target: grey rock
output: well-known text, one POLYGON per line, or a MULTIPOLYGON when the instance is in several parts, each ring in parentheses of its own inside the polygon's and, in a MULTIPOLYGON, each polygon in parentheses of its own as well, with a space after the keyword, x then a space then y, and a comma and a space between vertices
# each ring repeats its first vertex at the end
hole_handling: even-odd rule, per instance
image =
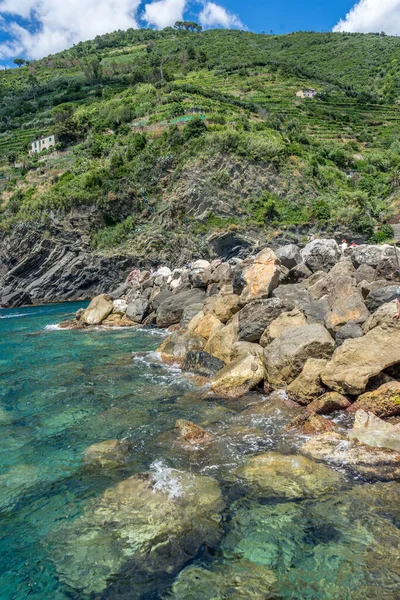
POLYGON ((311 301, 310 303, 304 306, 304 312, 306 316, 307 320, 310 324, 317 323, 324 324, 326 316, 330 311, 330 306, 326 295, 318 300, 311 301))
POLYGON ((211 378, 215 376, 217 372, 221 370, 225 365, 224 361, 212 356, 206 352, 202 351, 197 352, 193 351, 189 351, 186 355, 182 369, 185 371, 192 372, 205 377, 211 378))
POLYGON ((357 269, 354 275, 355 278, 358 285, 361 281, 365 281, 370 283, 374 281, 377 277, 376 276, 376 271, 373 267, 366 264, 361 264, 357 269))
POLYGON ((312 271, 302 262, 291 269, 288 274, 281 279, 281 284, 297 283, 303 281, 307 279, 312 275, 312 271))
POLYGON ((0 306, 6 308, 19 307, 33 304, 29 295, 23 290, 17 290, 1 295, 0 300, 0 306))
POLYGON ((146 315, 149 306, 149 302, 145 297, 140 297, 128 304, 126 311, 126 316, 132 320, 137 323, 141 323, 146 315))
POLYGON ((181 321, 183 314, 185 308, 196 303, 202 303, 205 298, 205 292, 195 287, 194 289, 171 295, 164 300, 157 308, 157 325, 160 327, 167 327, 171 325, 177 324, 181 321))
POLYGON ((170 291, 166 290, 165 291, 159 292, 153 299, 151 303, 153 311, 157 311, 159 307, 162 303, 173 295, 174 294, 170 291))
POLYGON ((273 320, 275 320, 282 312, 291 310, 295 307, 292 303, 283 301, 279 298, 271 298, 267 299, 256 299, 245 306, 239 313, 238 337, 239 341, 258 342, 265 330, 273 320))
POLYGON ((362 265, 367 265, 371 267, 376 268, 379 263, 381 259, 382 253, 382 246, 361 245, 351 250, 351 258, 354 265, 356 269, 362 265))
POLYGON ((294 244, 289 244, 279 248, 276 252, 276 254, 283 266, 290 270, 303 261, 302 259, 299 247, 294 244))
POLYGON ((272 296, 280 299, 285 303, 293 305, 294 307, 302 309, 311 302, 311 298, 309 293, 301 284, 297 283, 298 284, 293 284, 281 285, 273 291, 272 296))
POLYGON ((348 323, 339 328, 335 335, 335 339, 337 346, 341 346, 346 339, 353 339, 358 338, 363 336, 363 332, 362 328, 359 324, 352 322, 348 322, 348 323))
POLYGON ((318 239, 308 243, 301 252, 302 260, 312 272, 321 271, 328 271, 339 261, 341 254, 339 247, 335 240, 331 239, 318 240, 318 239))
POLYGON ((399 291, 399 284, 395 285, 391 285, 383 288, 377 289, 369 293, 365 303, 367 307, 370 312, 374 312, 376 310, 382 305, 395 299, 399 291))
POLYGON ((187 328, 190 322, 193 318, 195 316, 200 312, 203 310, 203 303, 196 303, 185 307, 183 311, 180 323, 183 328, 187 328))

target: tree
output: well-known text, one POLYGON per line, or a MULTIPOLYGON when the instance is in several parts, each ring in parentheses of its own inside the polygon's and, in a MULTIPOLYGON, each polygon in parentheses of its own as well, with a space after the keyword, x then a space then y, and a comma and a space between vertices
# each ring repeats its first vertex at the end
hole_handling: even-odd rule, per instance
POLYGON ((94 57, 85 61, 84 60, 82 67, 86 78, 88 82, 93 83, 97 83, 101 81, 103 76, 103 72, 101 64, 101 59, 94 57))
POLYGON ((19 68, 24 65, 26 61, 24 59, 20 58, 15 58, 13 62, 14 62, 14 64, 18 65, 19 68))
POLYGON ((14 165, 17 159, 17 154, 15 152, 11 152, 7 155, 7 159, 10 165, 14 165))
POLYGON ((194 31, 198 33, 202 31, 202 26, 201 26, 194 22, 182 21, 176 21, 174 27, 179 30, 194 31))
POLYGON ((53 109, 53 117, 55 122, 54 131, 58 142, 66 144, 77 140, 78 136, 77 127, 76 123, 73 117, 73 109, 71 105, 67 104, 62 104, 53 109))

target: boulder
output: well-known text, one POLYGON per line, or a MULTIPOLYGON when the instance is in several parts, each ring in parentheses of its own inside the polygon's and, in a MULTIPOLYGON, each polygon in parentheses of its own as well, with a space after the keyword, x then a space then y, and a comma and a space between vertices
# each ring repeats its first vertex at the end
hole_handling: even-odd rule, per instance
POLYGON ((146 315, 149 307, 149 302, 145 297, 140 296, 131 302, 127 305, 126 314, 130 319, 137 323, 142 323, 142 322, 146 315))
POLYGON ((370 283, 377 279, 376 275, 376 271, 373 267, 366 264, 361 264, 355 272, 354 276, 357 284, 365 281, 370 283))
POLYGON ((334 348, 334 342, 328 332, 322 325, 316 324, 297 327, 287 331, 277 338, 268 346, 264 349, 264 357, 266 378, 269 383, 274 386, 281 386, 291 382, 299 375, 308 359, 313 358, 325 359, 330 357, 334 348))
POLYGON ((215 315, 211 313, 205 315, 202 313, 197 314, 188 325, 188 330, 196 334, 201 336, 207 341, 215 331, 224 327, 219 319, 215 315))
POLYGON ((308 435, 317 435, 326 432, 334 430, 334 423, 331 421, 323 417, 316 414, 311 414, 306 412, 294 419, 287 425, 285 429, 286 431, 295 430, 299 430, 301 434, 308 435))
POLYGON ((201 336, 185 331, 175 331, 163 341, 156 351, 161 354, 162 359, 166 362, 175 362, 179 364, 183 364, 186 354, 190 351, 197 352, 203 350, 205 341, 201 336))
POLYGON ((282 279, 282 283, 288 284, 292 284, 301 282, 305 280, 312 275, 312 271, 302 262, 291 269, 282 279))
POLYGON ((214 376, 223 368, 225 363, 221 360, 203 351, 190 351, 185 355, 185 360, 182 367, 183 371, 193 372, 204 377, 208 377, 210 378, 214 376))
POLYGON ((298 284, 292 284, 280 285, 273 291, 272 296, 280 299, 283 303, 287 305, 291 305, 296 308, 302 309, 311 302, 311 298, 309 293, 302 284, 296 283, 298 284))
POLYGON ((212 276, 210 268, 205 269, 197 269, 190 271, 189 276, 189 280, 192 286, 196 288, 206 288, 210 283, 212 279, 212 276))
POLYGON ((394 246, 385 243, 382 247, 382 251, 380 260, 376 268, 376 275, 377 279, 381 278, 387 280, 396 280, 398 274, 396 274, 400 267, 400 253, 398 249, 394 246))
POLYGON ((119 298, 113 300, 113 314, 116 314, 125 315, 127 308, 127 303, 125 299, 119 298))
POLYGON ((211 282, 221 284, 228 282, 232 279, 232 270, 231 266, 227 263, 220 263, 213 271, 212 269, 211 282))
POLYGON ((160 288, 155 289, 154 287, 153 289, 150 297, 151 301, 152 309, 155 311, 157 311, 161 304, 168 299, 173 297, 173 295, 172 291, 168 290, 160 291, 160 288))
POLYGON ((264 366, 262 361, 258 356, 250 355, 240 356, 228 364, 216 374, 211 383, 211 388, 214 393, 229 398, 236 398, 255 388, 264 378, 264 366))
POLYGON ((122 315, 118 313, 111 313, 107 318, 102 321, 101 326, 104 327, 131 327, 137 324, 132 321, 132 320, 125 315, 122 315))
POLYGON ((388 448, 400 452, 400 424, 394 425, 379 418, 373 414, 360 409, 356 411, 354 424, 348 435, 350 439, 354 439, 370 446, 388 448))
POLYGON ((238 326, 236 322, 233 322, 214 332, 207 342, 204 350, 213 356, 219 358, 226 364, 231 361, 231 355, 233 344, 238 340, 238 326))
POLYGON ((364 245, 360 245, 351 250, 351 259, 357 270, 361 265, 366 265, 371 267, 376 268, 379 263, 381 259, 383 246, 364 245))
POLYGON ((52 557, 58 577, 80 595, 96 596, 105 594, 111 582, 121 575, 135 589, 135 597, 153 596, 157 580, 166 574, 172 575, 198 554, 202 547, 215 546, 219 539, 220 514, 224 506, 220 489, 216 479, 170 469, 161 463, 156 465, 153 472, 133 475, 106 491, 89 505, 81 516, 58 530, 54 541, 52 557))
POLYGON ((201 303, 190 304, 190 305, 185 307, 183 311, 181 319, 180 324, 182 328, 187 328, 190 322, 193 318, 196 315, 200 313, 203 309, 203 303, 199 302, 201 303))
POLYGON ((296 308, 292 311, 282 313, 278 318, 271 322, 267 329, 263 333, 260 340, 260 346, 265 347, 273 340, 278 337, 287 330, 307 324, 307 321, 302 311, 296 308))
POLYGON ((377 290, 381 290, 388 287, 392 286, 394 282, 388 282, 385 280, 375 280, 372 282, 368 282, 363 280, 357 286, 363 297, 365 301, 369 295, 377 290))
POLYGON ((191 271, 200 270, 210 269, 212 264, 208 261, 203 259, 199 259, 193 262, 192 261, 191 268, 190 266, 191 271))
POLYGON ((381 325, 385 324, 389 324, 393 325, 397 324, 397 320, 393 319, 397 311, 395 302, 392 301, 387 303, 383 304, 372 314, 370 316, 364 324, 362 328, 364 333, 367 333, 374 328, 381 325))
POLYGON ((307 281, 307 289, 312 299, 317 300, 325 296, 329 297, 332 292, 335 292, 338 282, 340 282, 341 287, 348 286, 356 287, 356 282, 354 276, 354 268, 350 261, 344 260, 335 265, 328 273, 315 273, 314 276, 307 281))
POLYGON ((203 302, 205 298, 205 291, 198 289, 191 289, 191 290, 180 292, 169 296, 158 306, 157 313, 157 326, 162 327, 169 327, 169 326, 180 322, 185 308, 194 304, 203 302))
POLYGON ((290 384, 287 389, 289 395, 294 397, 301 404, 306 405, 310 403, 312 399, 319 396, 324 393, 325 389, 321 381, 321 375, 327 363, 328 360, 312 358, 308 358, 301 373, 290 384))
POLYGON ((376 327, 361 338, 346 340, 334 353, 321 377, 327 387, 342 394, 358 395, 364 392, 370 379, 392 365, 400 362, 400 329, 393 325, 393 327, 376 327))
POLYGON ((326 317, 330 311, 330 307, 329 305, 327 295, 318 300, 312 301, 308 304, 304 306, 303 310, 309 324, 318 323, 324 325, 326 317))
POLYGON ((372 447, 347 438, 343 435, 333 432, 328 432, 313 437, 304 444, 300 449, 301 454, 306 456, 315 460, 324 461, 341 468, 344 466, 349 468, 362 476, 375 479, 388 480, 400 478, 400 454, 392 450, 372 447))
POLYGON ((192 445, 201 445, 212 441, 213 437, 201 427, 194 423, 183 419, 178 419, 175 424, 175 430, 179 435, 178 441, 180 441, 192 445))
POLYGON ((239 296, 234 294, 224 294, 222 293, 213 297, 216 298, 213 308, 213 311, 216 317, 223 323, 225 323, 231 319, 239 310, 239 296))
POLYGON ((267 299, 258 299, 246 305, 238 314, 239 322, 238 337, 240 341, 257 342, 259 341, 263 333, 267 328, 283 311, 292 310, 295 306, 286 304, 278 298, 271 298, 267 299))
POLYGON ((238 358, 242 358, 248 355, 251 355, 257 357, 262 361, 263 359, 263 349, 260 345, 248 342, 235 342, 232 347, 231 356, 231 360, 234 360, 238 358))
POLYGON ((88 307, 83 314, 80 319, 81 322, 85 324, 94 326, 99 325, 106 319, 113 309, 113 303, 110 297, 106 294, 102 294, 95 297, 90 303, 88 307))
POLYGON ((345 340, 350 339, 354 339, 362 337, 364 335, 362 327, 358 324, 351 321, 341 326, 337 331, 335 336, 335 340, 337 345, 338 346, 342 345, 345 340))
POLYGON ((313 413, 321 415, 328 414, 340 410, 345 410, 351 406, 350 401, 344 396, 336 392, 327 392, 320 397, 315 399, 307 406, 307 410, 309 413, 313 413))
POLYGON ((294 244, 288 244, 281 247, 276 251, 276 255, 279 260, 283 266, 289 269, 293 268, 297 265, 302 262, 302 259, 299 247, 294 244))
POLYGON ((391 285, 371 291, 368 295, 366 299, 366 305, 369 311, 372 312, 376 311, 380 306, 391 301, 395 300, 397 295, 399 292, 399 284, 391 285))
POLYGON ((339 261, 341 254, 339 247, 335 240, 331 239, 323 239, 319 240, 317 239, 307 244, 301 252, 302 260, 305 264, 313 273, 317 271, 328 271, 339 261))
POLYGON ((343 483, 342 476, 328 468, 302 456, 294 455, 282 455, 272 451, 249 458, 244 466, 237 469, 236 474, 250 489, 254 493, 259 497, 274 498, 298 499, 311 497, 312 498, 337 490, 343 483))
POLYGON ((400 415, 400 382, 396 381, 392 381, 382 385, 377 389, 373 391, 367 392, 359 396, 356 401, 348 408, 348 412, 355 412, 361 409, 380 417, 391 417, 400 415))
POLYGON ((108 468, 113 468, 123 466, 127 462, 129 454, 133 446, 132 443, 127 440, 108 440, 91 445, 85 452, 83 459, 86 464, 96 466, 108 468))
POLYGON ((361 294, 350 281, 344 282, 339 280, 334 290, 329 296, 328 300, 331 310, 326 316, 325 321, 325 325, 330 332, 335 332, 350 321, 357 324, 363 323, 368 318, 369 314, 368 310, 363 301, 361 294))
POLYGON ((243 269, 242 276, 245 282, 245 286, 240 296, 240 302, 243 305, 257 298, 268 298, 272 292, 278 285, 281 271, 280 268, 280 261, 271 249, 266 248, 256 256, 253 263, 243 269))

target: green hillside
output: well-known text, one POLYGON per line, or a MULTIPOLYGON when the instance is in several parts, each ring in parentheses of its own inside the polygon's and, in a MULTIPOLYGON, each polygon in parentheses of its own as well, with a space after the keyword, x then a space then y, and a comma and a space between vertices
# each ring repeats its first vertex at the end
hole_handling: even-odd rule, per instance
POLYGON ((68 218, 72 210, 91 210, 91 243, 94 249, 117 248, 146 252, 166 249, 189 239, 200 248, 209 233, 222 231, 257 232, 268 237, 304 228, 329 231, 337 227, 379 239, 390 237, 390 228, 384 225, 398 210, 397 190, 400 183, 400 38, 374 34, 302 33, 279 36, 216 30, 194 33, 168 28, 162 31, 132 30, 105 35, 58 54, 0 74, 1 227, 6 230, 18 222, 68 218), (54 132, 58 138, 57 152, 30 157, 27 152, 30 140, 54 132), (298 99, 295 92, 310 87, 319 93, 313 98, 298 99))

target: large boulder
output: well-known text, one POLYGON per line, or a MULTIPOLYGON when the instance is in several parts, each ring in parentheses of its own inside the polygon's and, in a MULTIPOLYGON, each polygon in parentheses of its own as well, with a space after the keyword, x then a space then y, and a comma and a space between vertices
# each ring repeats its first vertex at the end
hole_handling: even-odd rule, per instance
POLYGON ((186 355, 185 360, 182 367, 183 371, 192 372, 205 377, 214 377, 224 366, 224 362, 221 360, 203 351, 189 351, 186 355))
POLYGON ((197 303, 188 305, 184 308, 181 319, 180 324, 182 328, 187 328, 187 327, 192 319, 203 310, 203 305, 202 301, 197 303))
POLYGON ((367 307, 370 312, 374 312, 382 305, 391 301, 395 300, 399 292, 399 284, 391 285, 371 291, 368 295, 365 302, 367 307))
POLYGON ((326 359, 330 357, 334 348, 334 342, 328 332, 322 325, 316 324, 297 327, 287 331, 277 338, 268 346, 264 349, 264 355, 266 378, 271 385, 276 386, 280 386, 291 382, 299 375, 308 359, 313 358, 326 359))
POLYGON ((354 276, 358 285, 360 283, 363 281, 369 282, 370 283, 376 280, 376 271, 373 267, 366 264, 361 264, 357 269, 355 272, 354 276))
POLYGON ((356 413, 353 427, 348 434, 350 439, 355 439, 363 443, 371 446, 388 448, 400 452, 400 424, 394 425, 379 418, 373 414, 359 409, 356 413))
POLYGON ((263 362, 260 357, 250 354, 244 356, 242 355, 228 364, 222 369, 217 374, 211 382, 211 389, 216 394, 230 398, 236 398, 255 388, 264 378, 264 367, 263 362))
POLYGON ((259 345, 254 343, 246 342, 235 342, 232 347, 231 356, 231 360, 234 360, 238 358, 242 358, 248 355, 252 355, 258 357, 262 362, 263 358, 263 348, 259 345))
POLYGON ((255 257, 254 262, 245 268, 242 273, 242 277, 245 282, 245 286, 240 296, 240 302, 243 305, 257 298, 265 298, 269 297, 274 289, 278 286, 281 272, 279 259, 271 249, 266 248, 255 257))
POLYGON ((393 318, 396 314, 397 311, 395 302, 392 301, 387 303, 383 304, 372 314, 370 316, 364 324, 362 328, 364 333, 366 333, 376 327, 385 324, 394 324, 394 320, 393 318))
POLYGON ((334 471, 303 456, 293 455, 283 455, 271 452, 249 458, 243 467, 237 469, 236 474, 246 485, 250 486, 250 490, 259 497, 274 498, 298 499, 310 497, 312 498, 338 489, 343 483, 342 476, 334 471))
POLYGON ((238 339, 238 326, 236 322, 232 322, 221 329, 216 330, 210 337, 206 344, 204 350, 213 356, 218 358, 227 364, 231 361, 231 354, 233 345, 238 339))
POLYGON ((397 272, 400 267, 400 253, 397 247, 386 244, 382 246, 382 251, 380 260, 376 268, 376 275, 377 279, 394 280, 397 278, 397 272))
POLYGON ((315 358, 308 358, 301 372, 290 384, 287 389, 290 396, 295 398, 300 404, 307 405, 315 398, 324 393, 325 389, 321 380, 321 374, 325 368, 327 363, 327 360, 315 358))
POLYGON ((396 479, 400 477, 400 454, 392 450, 372 447, 354 440, 349 439, 343 435, 333 432, 329 432, 313 437, 304 444, 300 449, 300 453, 315 460, 323 461, 341 468, 345 466, 365 477, 376 479, 387 480, 396 479))
POLYGON ((179 364, 183 364, 186 354, 190 351, 197 352, 203 350, 206 341, 200 336, 190 332, 182 331, 175 331, 163 341, 156 351, 161 354, 162 359, 166 362, 175 362, 179 364))
POLYGON ((351 259, 354 265, 358 269, 362 265, 366 265, 375 269, 381 260, 383 246, 364 245, 360 245, 351 250, 351 259))
POLYGON ((128 304, 126 311, 126 315, 133 321, 137 323, 142 323, 142 322, 146 315, 149 307, 149 301, 142 296, 140 296, 128 304))
POLYGON ((113 309, 113 302, 110 296, 104 294, 95 297, 90 303, 88 307, 85 311, 80 318, 80 321, 85 324, 94 326, 99 325, 106 319, 113 309))
POLYGON ((205 315, 201 312, 192 319, 188 326, 188 330, 196 334, 201 336, 207 341, 215 331, 224 327, 221 322, 214 314, 210 313, 205 315))
POLYGON ((158 306, 157 313, 157 326, 162 327, 168 327, 171 325, 178 324, 183 316, 183 313, 186 307, 194 304, 203 302, 205 298, 205 291, 196 288, 174 294, 168 297, 158 306))
POLYGON ((306 325, 307 321, 302 311, 296 308, 292 311, 282 313, 278 318, 271 322, 267 329, 263 333, 260 340, 260 346, 265 347, 273 340, 281 335, 286 331, 300 326, 306 325))
POLYGON ((307 244, 301 252, 302 259, 305 264, 313 273, 317 271, 328 271, 339 261, 341 254, 339 247, 335 240, 331 239, 323 239, 319 240, 317 239, 307 244))
POLYGON ((281 247, 275 252, 277 257, 280 261, 282 265, 288 269, 292 269, 297 265, 302 262, 302 259, 299 247, 294 244, 288 244, 281 247))
POLYGON ((302 284, 296 283, 292 284, 280 285, 273 291, 272 296, 281 300, 286 304, 298 308, 302 309, 310 303, 312 299, 309 293, 305 287, 302 284))
POLYGON ((235 294, 231 293, 224 293, 222 292, 214 298, 216 298, 213 308, 213 311, 216 317, 223 323, 225 323, 231 319, 239 310, 239 296, 235 294))
POLYGON ((238 337, 240 341, 257 342, 259 341, 263 333, 267 328, 283 311, 291 310, 295 307, 291 304, 287 304, 278 298, 270 298, 268 299, 257 299, 246 305, 238 314, 239 322, 238 337))
POLYGON ((322 375, 322 380, 328 388, 343 394, 358 395, 364 392, 370 379, 392 365, 400 362, 400 329, 395 327, 383 327, 379 326, 373 329, 361 338, 347 340, 336 350, 322 375))
POLYGON ((355 403, 354 403, 348 408, 348 412, 355 412, 361 409, 380 417, 391 417, 400 415, 400 382, 396 381, 392 381, 384 384, 374 391, 367 392, 359 396, 355 403))
POLYGON ((363 323, 368 318, 369 314, 368 310, 363 301, 362 295, 355 286, 355 281, 352 277, 345 280, 338 279, 335 288, 331 292, 328 298, 331 310, 327 315, 325 319, 325 325, 330 332, 335 332, 350 321, 357 324, 363 323))
POLYGON ((57 532, 52 556, 59 578, 80 594, 91 596, 103 594, 112 579, 121 574, 128 577, 137 594, 134 598, 145 597, 152 589, 146 587, 166 573, 172 574, 197 555, 202 546, 215 546, 219 538, 220 513, 224 507, 221 491, 216 479, 179 471, 160 465, 154 473, 136 474, 126 479, 114 487, 106 490, 101 497, 93 501, 80 517, 57 532), (136 592, 141 587, 141 593, 136 592))

